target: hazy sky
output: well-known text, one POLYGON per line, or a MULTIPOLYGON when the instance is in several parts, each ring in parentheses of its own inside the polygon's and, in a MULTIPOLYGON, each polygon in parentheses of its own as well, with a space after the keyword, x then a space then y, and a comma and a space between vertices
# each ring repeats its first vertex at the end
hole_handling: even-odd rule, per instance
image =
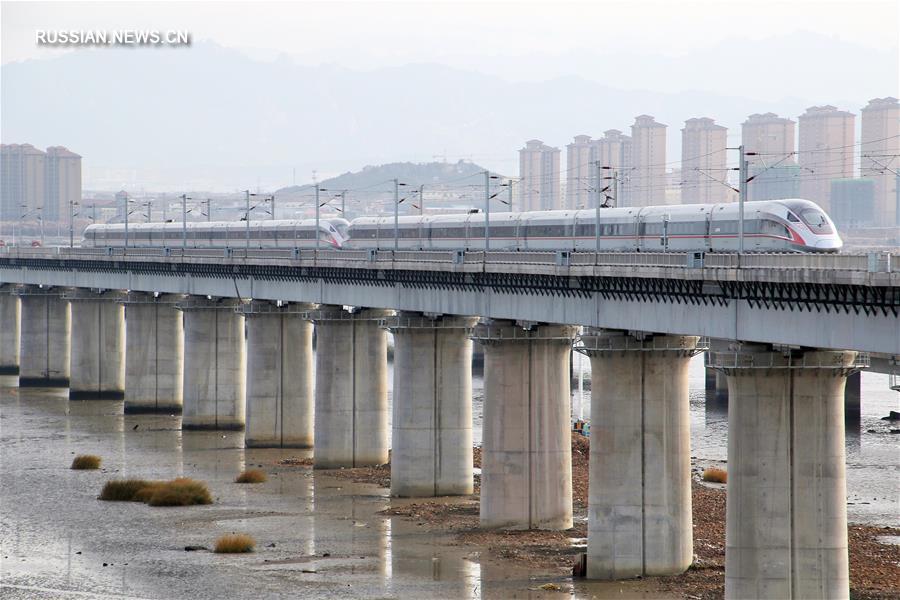
MULTIPOLYGON (((1 0, 0 57, 5 73, 4 142, 63 143, 84 154, 86 186, 122 169, 177 167, 194 174, 200 166, 216 167, 209 179, 236 186, 228 176, 244 181, 249 176, 233 167, 245 167, 265 185, 285 183, 285 173, 332 173, 393 160, 423 160, 438 154, 491 162, 485 166, 512 174, 518 167, 516 151, 523 141, 536 136, 560 147, 582 132, 598 136, 605 128, 627 129, 636 114, 651 113, 670 125, 668 151, 674 159, 680 148, 680 123, 689 116, 712 116, 730 128, 731 141, 747 113, 771 111, 793 117, 812 104, 831 104, 856 112, 869 98, 900 94, 900 0, 765 0, 533 2, 512 1, 398 2, 22 2, 1 0), (174 71, 190 61, 166 53, 151 70, 143 60, 159 51, 197 58, 205 42, 230 48, 272 67, 254 63, 238 77, 239 61, 221 62, 213 52, 193 66, 201 73, 226 73, 218 78, 238 88, 257 74, 273 74, 264 85, 279 97, 252 110, 237 103, 219 122, 241 133, 190 151, 189 156, 169 158, 167 137, 181 115, 198 133, 212 118, 207 103, 197 100, 199 77, 180 81, 174 71), (99 73, 72 72, 51 62, 12 64, 84 49, 50 49, 36 45, 36 30, 94 31, 139 30, 187 30, 195 43, 193 48, 92 49, 68 62, 92 65, 99 73), (131 81, 122 93, 143 95, 153 107, 139 123, 121 112, 118 98, 84 89, 84 80, 103 87, 110 68, 121 68, 116 80, 131 81), (344 109, 331 129, 349 137, 343 147, 324 143, 335 136, 321 132, 315 141, 296 146, 301 132, 315 131, 332 105, 344 109), (11 69, 29 81, 26 72, 47 73, 41 86, 23 92, 43 96, 32 102, 9 86, 11 69), (346 79, 364 83, 366 93, 331 99, 346 79), (530 95, 514 104, 531 107, 513 115, 498 92, 530 95), (415 89, 426 81, 432 86, 432 112, 410 100, 429 97, 415 89), (186 102, 169 105, 163 91, 179 82, 186 102), (409 121, 422 129, 405 142, 393 133, 409 121), (585 89, 584 80, 598 84, 585 99, 566 97, 564 91, 585 89), (101 115, 106 129, 121 134, 114 144, 97 134, 101 115), (433 63, 464 70, 464 76, 432 68, 433 63), (392 69, 413 63, 431 63, 421 69, 392 69), (372 110, 364 110, 368 97, 382 98, 372 110), (268 166, 278 173, 270 183, 261 168, 268 166), (302 100, 322 99, 305 113, 302 100), (58 95, 55 86, 64 78, 68 92, 58 95), (140 89, 153 72, 155 89, 140 89), (385 132, 367 126, 366 121, 385 124, 385 132), (127 69, 132 53, 139 68, 127 69), (344 74, 342 68, 373 72, 344 74), (490 98, 481 92, 490 87, 496 91, 490 98), (152 162, 148 153, 168 157, 152 162), (379 146, 377 157, 366 144, 379 146), (321 67, 299 71, 291 66, 321 67)), ((193 183, 181 175, 156 175, 136 171, 111 185, 117 189, 128 181, 164 182, 179 189, 193 183)))
MULTIPOLYGON (((284 52, 303 64, 336 63, 347 67, 370 68, 417 62, 438 62, 454 66, 492 71, 497 58, 536 55, 562 55, 581 49, 604 51, 629 49, 669 56, 711 46, 734 37, 760 39, 801 30, 816 32, 866 46, 884 49, 898 46, 900 4, 897 0, 863 1, 817 0, 732 0, 660 2, 633 0, 629 1, 545 2, 269 2, 2 2, 2 63, 50 56, 54 51, 35 46, 36 29, 188 29, 197 41, 211 39, 222 45, 253 51, 258 57, 272 57, 284 52)), ((525 78, 527 71, 510 75, 525 78)))

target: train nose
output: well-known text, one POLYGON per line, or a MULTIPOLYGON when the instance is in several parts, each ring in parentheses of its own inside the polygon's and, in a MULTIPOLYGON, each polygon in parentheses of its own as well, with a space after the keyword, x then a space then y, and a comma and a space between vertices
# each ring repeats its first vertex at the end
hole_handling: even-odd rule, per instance
POLYGON ((825 238, 817 241, 814 247, 818 249, 825 250, 833 250, 840 249, 843 245, 841 238, 825 238))

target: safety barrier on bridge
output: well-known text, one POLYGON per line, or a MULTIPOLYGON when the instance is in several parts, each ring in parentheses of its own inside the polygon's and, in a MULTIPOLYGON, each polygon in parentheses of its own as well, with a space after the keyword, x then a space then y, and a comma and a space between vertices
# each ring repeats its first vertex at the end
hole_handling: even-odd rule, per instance
POLYGON ((846 360, 846 352, 817 350, 813 352, 805 352, 799 353, 788 351, 784 353, 770 352, 709 352, 707 366, 711 368, 722 370, 741 369, 834 369, 850 372, 868 368, 870 364, 870 358, 868 353, 859 352, 851 361, 846 360))
POLYGON ((712 253, 695 252, 681 253, 649 252, 499 251, 377 250, 322 249, 193 248, 85 248, 51 247, 47 248, 3 247, 0 251, 0 258, 57 259, 100 259, 151 258, 172 261, 195 259, 263 260, 295 261, 327 266, 357 266, 372 265, 376 268, 391 268, 393 263, 426 263, 453 265, 534 265, 559 267, 611 266, 724 269, 796 269, 890 273, 900 265, 900 252, 882 252, 863 254, 809 254, 787 253, 758 254, 712 253))
POLYGON ((577 352, 588 355, 600 352, 623 352, 634 351, 651 352, 668 351, 692 356, 709 350, 709 338, 703 337, 666 335, 662 336, 649 336, 643 339, 639 339, 631 335, 609 336, 598 335, 597 333, 585 332, 577 336, 573 348, 577 352))

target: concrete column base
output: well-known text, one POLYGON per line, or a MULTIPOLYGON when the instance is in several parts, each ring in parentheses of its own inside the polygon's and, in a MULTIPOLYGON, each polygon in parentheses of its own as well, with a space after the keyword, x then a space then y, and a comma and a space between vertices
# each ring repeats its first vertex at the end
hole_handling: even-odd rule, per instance
POLYGON ((62 298, 64 288, 40 288, 36 286, 23 286, 14 290, 21 302, 21 321, 19 387, 65 387, 69 386, 70 362, 70 304, 62 298))
POLYGON ((380 326, 380 320, 391 315, 391 310, 364 309, 352 314, 330 305, 311 313, 317 332, 315 407, 315 439, 314 468, 323 469, 380 465, 388 462, 387 343, 386 333, 380 326))
POLYGON ((177 302, 185 300, 181 295, 158 295, 132 292, 124 299, 126 318, 125 388, 124 413, 129 414, 181 414, 183 405, 184 340, 183 315, 176 307, 177 302))
POLYGON ((806 351, 774 352, 766 346, 745 345, 739 352, 717 354, 715 361, 729 378, 728 486, 727 490, 725 598, 849 599, 849 578, 846 503, 844 416, 844 387, 847 376, 855 370, 856 352, 806 351))
POLYGON ((559 530, 572 528, 572 488, 569 356, 576 327, 564 325, 539 325, 526 330, 509 321, 496 321, 486 325, 478 325, 474 338, 483 345, 485 355, 483 435, 480 522, 483 527, 513 529, 540 529, 559 530))
POLYGON ((689 361, 697 351, 698 337, 656 335, 638 339, 623 332, 591 330, 583 335, 581 351, 590 356, 593 376, 591 415, 590 477, 588 523, 587 576, 594 579, 617 579, 678 574, 686 571, 693 561, 690 464, 689 361))
POLYGON ((118 400, 124 398, 125 326, 123 306, 119 303, 122 297, 118 292, 106 293, 82 289, 77 289, 64 294, 71 306, 71 336, 72 342, 69 393, 69 399, 118 400))
POLYGON ((0 375, 19 375, 20 340, 20 298, 14 294, 16 287, 12 285, 0 285, 0 375))
POLYGON ((184 313, 184 375, 182 425, 182 430, 242 430, 245 425, 245 379, 244 318, 234 310, 240 304, 240 300, 222 299, 207 300, 203 297, 190 297, 177 305, 184 313))
POLYGON ((252 447, 308 448, 313 446, 314 385, 312 340, 313 324, 304 317, 315 305, 293 304, 278 306, 271 302, 254 301, 238 308, 247 320, 247 404, 245 446, 252 447))
POLYGON ((429 318, 419 313, 403 313, 394 318, 385 320, 385 324, 394 335, 395 350, 394 363, 393 428, 391 462, 391 495, 402 497, 425 497, 451 495, 465 495, 473 493, 472 404, 472 343, 468 336, 477 321, 476 317, 441 317, 429 318))

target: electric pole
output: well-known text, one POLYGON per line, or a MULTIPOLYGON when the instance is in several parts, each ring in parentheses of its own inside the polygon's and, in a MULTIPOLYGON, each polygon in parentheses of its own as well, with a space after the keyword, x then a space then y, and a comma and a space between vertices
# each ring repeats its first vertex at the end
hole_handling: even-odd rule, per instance
POLYGON ((186 231, 186 216, 187 212, 186 205, 186 200, 189 199, 185 194, 181 194, 182 206, 182 243, 183 249, 185 249, 187 245, 186 240, 187 240, 186 231))
POLYGON ((744 151, 744 145, 742 144, 738 147, 739 153, 739 208, 738 231, 738 253, 743 255, 744 249, 744 206, 747 190, 747 163, 744 151))
POLYGON ((601 162, 597 160, 597 186, 596 184, 597 194, 595 212, 595 249, 598 254, 601 246, 600 237, 601 230, 600 217, 600 208, 602 203, 601 201, 604 189, 601 185, 605 179, 604 174, 604 168, 601 162))
POLYGON ((399 179, 393 179, 394 187, 394 250, 397 251, 399 247, 399 179))
POLYGON ((419 185, 419 212, 420 216, 424 215, 424 184, 419 185))
MULTIPOLYGON (((315 248, 318 253, 320 245, 319 244, 319 227, 320 215, 319 198, 320 186, 315 182, 315 248)), ((315 170, 314 172, 314 180, 315 178, 315 170)))
POLYGON ((125 226, 124 237, 124 245, 127 250, 128 244, 128 240, 129 212, 129 198, 126 192, 123 200, 124 206, 124 222, 125 226))
POLYGON ((70 244, 70 248, 74 248, 74 214, 75 200, 69 200, 69 207, 70 208, 69 215, 69 230, 70 244))
POLYGON ((490 248, 490 181, 491 177, 490 172, 486 170, 484 173, 485 177, 485 219, 484 226, 485 248, 485 253, 489 252, 490 248))
POLYGON ((250 242, 250 189, 245 190, 246 210, 245 216, 246 226, 245 240, 246 242, 246 251, 249 252, 250 242))

